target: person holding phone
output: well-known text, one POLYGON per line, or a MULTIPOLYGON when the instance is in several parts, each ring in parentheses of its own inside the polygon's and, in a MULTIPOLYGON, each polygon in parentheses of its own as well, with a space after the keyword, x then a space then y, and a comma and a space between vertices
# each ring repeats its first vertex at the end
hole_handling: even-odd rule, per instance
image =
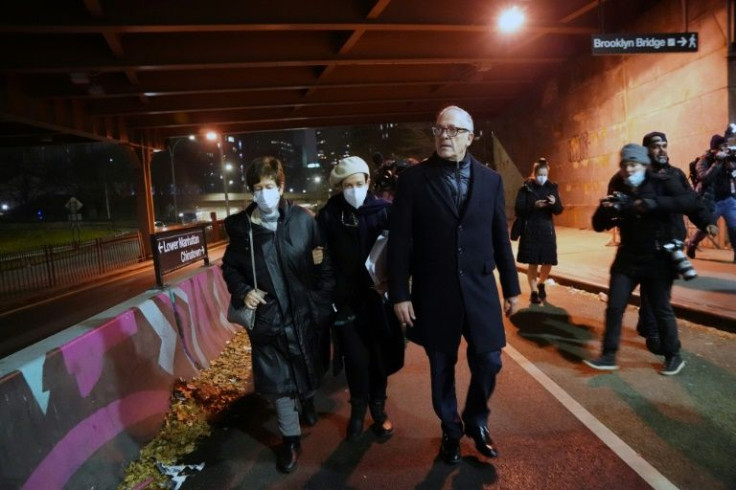
POLYGON ((558 264, 556 237, 553 216, 561 213, 564 208, 560 198, 557 184, 549 180, 549 164, 545 158, 541 158, 533 164, 531 174, 519 191, 515 203, 515 211, 517 218, 524 219, 525 225, 520 236, 516 262, 529 264, 527 271, 527 278, 531 292, 530 300, 532 304, 540 304, 545 301, 547 296, 545 284, 553 266, 558 264))

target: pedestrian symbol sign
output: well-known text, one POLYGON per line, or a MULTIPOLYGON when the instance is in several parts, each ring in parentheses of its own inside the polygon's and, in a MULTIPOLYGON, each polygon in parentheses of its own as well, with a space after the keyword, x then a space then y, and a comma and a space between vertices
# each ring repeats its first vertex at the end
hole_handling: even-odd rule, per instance
POLYGON ((591 44, 592 54, 597 55, 615 54, 660 53, 683 52, 698 52, 698 32, 682 32, 676 33, 630 34, 594 34, 591 38, 591 44))

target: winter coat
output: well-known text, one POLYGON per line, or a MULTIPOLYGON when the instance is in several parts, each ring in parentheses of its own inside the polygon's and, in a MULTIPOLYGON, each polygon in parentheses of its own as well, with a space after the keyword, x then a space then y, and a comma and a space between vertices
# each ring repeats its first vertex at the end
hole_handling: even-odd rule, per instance
POLYGON ((404 356, 404 338, 399 324, 390 304, 374 289, 374 283, 365 266, 365 262, 381 232, 389 230, 389 214, 391 203, 368 194, 363 205, 357 210, 347 203, 342 193, 331 197, 318 214, 317 221, 331 258, 336 280, 335 301, 338 311, 338 318, 344 319, 353 316, 358 317, 358 321, 346 323, 335 328, 360 328, 359 336, 368 344, 375 345, 380 353, 376 367, 386 375, 392 374, 403 366, 404 356))
POLYGON ((266 291, 266 304, 258 305, 254 330, 247 330, 251 341, 254 383, 256 392, 264 394, 289 395, 316 389, 328 363, 329 351, 329 322, 332 312, 331 297, 334 289, 329 254, 325 254, 321 264, 314 265, 312 250, 322 244, 316 221, 308 211, 283 199, 279 204, 278 226, 275 232, 249 221, 249 217, 257 205, 252 204, 245 210, 225 219, 225 227, 230 239, 223 258, 222 270, 234 307, 244 307, 245 296, 253 289, 253 267, 249 248, 254 245, 256 278, 259 290, 266 291), (252 224, 254 244, 249 241, 248 229, 252 224))
POLYGON ((692 192, 684 188, 678 180, 669 176, 647 172, 645 179, 637 188, 630 187, 619 172, 611 181, 611 191, 619 192, 628 198, 618 211, 600 205, 595 212, 592 219, 593 228, 597 231, 608 230, 616 226, 620 229, 620 244, 610 271, 634 277, 661 277, 668 274, 674 279, 677 275, 671 255, 662 247, 676 238, 676 230, 670 215, 694 213, 697 209, 697 196, 692 192), (636 200, 641 200, 641 207, 634 206, 636 200))
MULTIPOLYGON (((691 212, 687 214, 688 219, 699 229, 705 231, 711 220, 711 215, 710 206, 704 198, 696 193, 696 208, 691 212)), ((651 171, 653 174, 666 176, 673 180, 680 183, 683 189, 695 193, 696 191, 692 189, 685 173, 680 169, 669 164, 656 169, 652 166, 651 171)), ((679 213, 670 213, 670 217, 674 230, 674 238, 685 242, 687 236, 687 228, 685 224, 683 215, 679 213)), ((623 178, 620 173, 616 173, 609 182, 608 189, 608 195, 612 194, 614 190, 613 185, 617 182, 622 182, 623 178)))
POLYGON ((553 215, 559 215, 563 210, 563 205, 560 198, 557 184, 547 181, 541 186, 534 179, 527 179, 518 192, 515 204, 515 213, 517 217, 524 219, 524 227, 520 238, 517 256, 517 261, 521 263, 534 264, 557 265, 557 255, 556 238, 553 215), (539 208, 534 205, 537 200, 544 200, 551 194, 555 197, 555 205, 539 208))
POLYGON ((457 165, 435 154, 426 161, 403 171, 399 178, 397 192, 393 203, 388 244, 389 293, 392 304, 411 300, 416 317, 413 327, 408 327, 407 336, 428 349, 448 353, 457 353, 464 325, 468 326, 467 335, 472 338, 477 353, 500 350, 505 344, 501 305, 493 272, 498 266, 504 298, 520 295, 517 271, 509 239, 505 208, 503 183, 499 174, 483 165, 471 156, 470 186, 467 199, 460 213, 442 176, 442 166, 457 165), (411 292, 409 286, 410 275, 412 279, 411 292))

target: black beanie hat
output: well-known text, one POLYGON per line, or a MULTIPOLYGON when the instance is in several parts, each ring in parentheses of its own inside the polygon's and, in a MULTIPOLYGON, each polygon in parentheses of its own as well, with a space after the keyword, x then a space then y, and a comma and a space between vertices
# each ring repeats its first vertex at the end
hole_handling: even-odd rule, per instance
POLYGON ((643 138, 642 146, 648 147, 652 143, 654 142, 655 138, 660 138, 663 142, 667 142, 667 138, 665 133, 654 131, 656 132, 651 132, 646 134, 643 138))
POLYGON ((715 150, 719 149, 720 146, 726 142, 726 138, 725 137, 718 134, 714 134, 716 135, 713 135, 710 141, 710 148, 711 150, 715 150))

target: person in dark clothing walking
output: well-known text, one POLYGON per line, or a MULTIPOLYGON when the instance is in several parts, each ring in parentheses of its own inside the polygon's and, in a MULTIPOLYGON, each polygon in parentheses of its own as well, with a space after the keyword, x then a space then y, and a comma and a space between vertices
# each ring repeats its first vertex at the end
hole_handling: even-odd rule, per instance
MULTIPOLYGON (((722 216, 725 221, 731 246, 734 251, 733 263, 736 262, 736 163, 734 155, 729 152, 727 139, 720 135, 713 135, 710 142, 710 150, 699 159, 696 165, 697 176, 699 181, 697 190, 705 202, 712 214, 712 223, 717 234, 717 220, 722 216)), ((687 254, 690 258, 695 258, 698 244, 706 237, 705 232, 699 230, 688 245, 687 254)))
POLYGON ((545 281, 549 276, 552 266, 557 265, 557 244, 553 219, 553 215, 558 215, 564 210, 559 194, 557 184, 548 180, 549 172, 549 165, 546 159, 540 158, 533 166, 531 175, 524 183, 518 192, 515 204, 515 213, 517 217, 524 219, 524 228, 520 236, 517 258, 517 262, 529 264, 527 271, 527 277, 531 292, 531 303, 539 304, 546 299, 545 281))
POLYGON ((388 231, 390 202, 377 198, 368 191, 370 183, 370 170, 365 161, 355 155, 339 161, 330 174, 330 184, 342 192, 331 197, 317 215, 317 221, 332 259, 336 278, 335 303, 338 310, 334 332, 342 352, 350 395, 351 412, 345 437, 352 442, 362 435, 366 409, 369 408, 374 423, 371 428, 380 437, 389 437, 393 431, 393 426, 385 411, 388 377, 403 366, 404 354, 404 339, 398 320, 386 307, 383 291, 377 290, 365 264, 374 244, 381 233, 388 231))
POLYGON ((312 399, 325 371, 327 361, 324 348, 326 336, 322 329, 332 311, 331 299, 334 287, 329 255, 322 252, 318 261, 313 252, 322 245, 316 221, 309 212, 282 198, 285 181, 282 165, 275 157, 263 157, 253 161, 246 171, 246 184, 254 195, 254 202, 241 212, 226 218, 225 227, 230 239, 223 258, 222 269, 233 307, 256 309, 255 323, 252 329, 246 329, 251 343, 255 391, 271 400, 275 406, 283 442, 277 450, 277 468, 287 473, 296 469, 300 449, 299 398, 306 400, 304 408, 314 410, 312 399), (253 285, 254 273, 258 288, 253 285), (253 239, 251 244, 249 228, 253 239))
POLYGON ((636 144, 627 144, 621 150, 621 173, 612 183, 613 194, 602 200, 592 219, 593 228, 597 231, 604 231, 616 226, 620 229, 621 242, 610 270, 609 297, 605 315, 605 330, 601 357, 583 362, 596 370, 617 370, 616 355, 619 348, 624 310, 634 289, 638 284, 647 298, 657 321, 665 362, 660 374, 675 375, 685 366, 680 351, 676 320, 670 301, 670 290, 676 274, 673 259, 667 249, 676 236, 670 214, 692 212, 697 205, 694 193, 687 191, 676 179, 646 171, 651 162, 646 148, 636 144))
MULTIPOLYGON (((682 170, 670 164, 668 153, 668 141, 665 133, 656 131, 645 134, 642 145, 647 148, 651 163, 650 172, 666 176, 677 181, 687 190, 692 192, 688 178, 682 170)), ((640 336, 644 337, 648 350, 657 355, 662 355, 662 349, 656 319, 648 303, 648 299, 645 293, 641 293, 637 330, 640 336)), ((697 227, 711 234, 717 233, 717 227, 710 225, 710 213, 703 200, 699 199, 696 202, 698 206, 694 213, 690 213, 688 217, 697 227)), ((672 213, 670 217, 674 228, 674 237, 684 244, 687 237, 687 230, 683 215, 678 213, 672 213)), ((612 194, 613 190, 612 185, 619 177, 615 174, 609 183, 608 195, 612 194)))
POLYGON ((449 465, 461 462, 459 442, 464 433, 472 438, 478 451, 488 457, 497 457, 498 449, 488 430, 489 400, 495 387, 496 377, 501 368, 501 349, 506 345, 502 314, 512 315, 518 307, 519 282, 509 238, 501 176, 479 162, 467 151, 474 138, 473 120, 467 112, 456 106, 450 106, 440 111, 433 129, 436 152, 429 159, 402 172, 398 180, 398 189, 393 203, 388 248, 389 295, 397 316, 407 327, 407 337, 424 347, 430 363, 433 408, 441 421, 442 439, 439 456, 449 465), (460 416, 455 389, 455 368, 462 336, 467 340, 467 356, 471 377, 464 409, 460 416), (493 271, 499 269, 504 304, 502 308, 493 271))

